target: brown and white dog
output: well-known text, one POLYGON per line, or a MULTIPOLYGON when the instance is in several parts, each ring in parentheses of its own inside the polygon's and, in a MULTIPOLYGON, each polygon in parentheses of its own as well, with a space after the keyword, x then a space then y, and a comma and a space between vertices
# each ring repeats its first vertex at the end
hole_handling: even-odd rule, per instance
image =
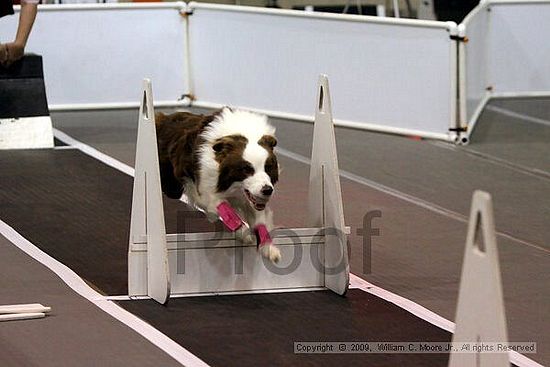
POLYGON ((169 198, 180 199, 184 192, 193 205, 205 211, 210 221, 220 219, 229 230, 236 232, 238 238, 245 243, 252 243, 255 239, 252 233, 257 235, 259 249, 263 256, 276 263, 280 258, 280 251, 272 242, 269 236, 272 226, 272 213, 266 206, 274 191, 279 175, 279 167, 274 151, 277 142, 274 136, 275 128, 268 123, 266 116, 227 107, 211 115, 198 115, 186 112, 179 112, 169 115, 160 113, 156 115, 156 125, 162 189, 169 198), (241 218, 248 223, 248 229, 241 218))

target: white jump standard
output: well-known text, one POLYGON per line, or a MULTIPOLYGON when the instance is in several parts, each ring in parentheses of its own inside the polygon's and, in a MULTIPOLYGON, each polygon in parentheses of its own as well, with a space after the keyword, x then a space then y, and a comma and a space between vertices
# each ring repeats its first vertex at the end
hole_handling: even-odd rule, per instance
MULTIPOLYGON (((453 337, 453 343, 507 343, 508 339, 499 262, 498 257, 492 200, 491 195, 486 192, 476 190, 473 195, 469 221, 456 315, 456 327, 453 337)), ((463 353, 455 351, 450 354, 449 367, 506 367, 510 365, 508 353, 463 353)))
POLYGON ((237 240, 234 233, 190 233, 166 234, 158 158, 155 122, 151 84, 149 80, 144 79, 142 100, 139 116, 128 260, 128 290, 131 297, 150 297, 163 304, 172 296, 190 296, 238 293, 259 293, 329 289, 342 295, 347 291, 349 283, 349 263, 347 251, 347 236, 349 229, 345 227, 327 76, 321 75, 319 80, 309 187, 309 220, 312 228, 282 229, 272 231, 273 241, 281 251, 282 261, 276 265, 258 255, 255 244, 249 245, 237 240))

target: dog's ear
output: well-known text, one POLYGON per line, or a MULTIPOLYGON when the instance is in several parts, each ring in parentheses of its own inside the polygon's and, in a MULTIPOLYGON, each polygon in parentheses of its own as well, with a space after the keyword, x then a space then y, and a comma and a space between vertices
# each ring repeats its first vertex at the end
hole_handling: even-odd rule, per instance
POLYGON ((271 149, 271 150, 277 145, 277 141, 275 137, 271 135, 264 135, 258 142, 259 145, 267 149, 271 149))
POLYGON ((213 145, 213 149, 216 153, 229 152, 234 150, 239 147, 244 148, 248 140, 244 136, 240 135, 231 135, 229 136, 225 136, 216 140, 213 145))

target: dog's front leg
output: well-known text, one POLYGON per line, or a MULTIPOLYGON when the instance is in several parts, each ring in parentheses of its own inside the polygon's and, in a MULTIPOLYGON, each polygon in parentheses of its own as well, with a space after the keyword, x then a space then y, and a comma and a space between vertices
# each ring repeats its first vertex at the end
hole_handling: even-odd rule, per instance
POLYGON ((272 219, 272 211, 267 207, 264 211, 254 211, 254 218, 249 219, 249 222, 257 238, 258 250, 260 251, 261 255, 269 259, 273 262, 278 262, 281 257, 281 253, 277 246, 275 246, 271 237, 271 232, 273 228, 272 219))
MULTIPOLYGON (((244 223, 241 217, 238 213, 229 202, 222 197, 218 195, 210 195, 206 200, 206 202, 204 206, 206 210, 207 218, 213 222, 219 219, 229 231, 234 232, 239 230, 244 227, 244 223)), ((203 200, 206 198, 202 198, 203 200)))

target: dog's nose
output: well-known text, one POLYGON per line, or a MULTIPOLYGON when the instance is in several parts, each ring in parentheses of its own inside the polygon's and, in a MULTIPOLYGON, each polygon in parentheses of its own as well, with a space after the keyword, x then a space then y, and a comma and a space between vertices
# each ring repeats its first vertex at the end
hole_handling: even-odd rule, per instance
POLYGON ((261 193, 266 196, 270 196, 273 192, 273 188, 271 187, 272 186, 266 185, 262 187, 261 193))

